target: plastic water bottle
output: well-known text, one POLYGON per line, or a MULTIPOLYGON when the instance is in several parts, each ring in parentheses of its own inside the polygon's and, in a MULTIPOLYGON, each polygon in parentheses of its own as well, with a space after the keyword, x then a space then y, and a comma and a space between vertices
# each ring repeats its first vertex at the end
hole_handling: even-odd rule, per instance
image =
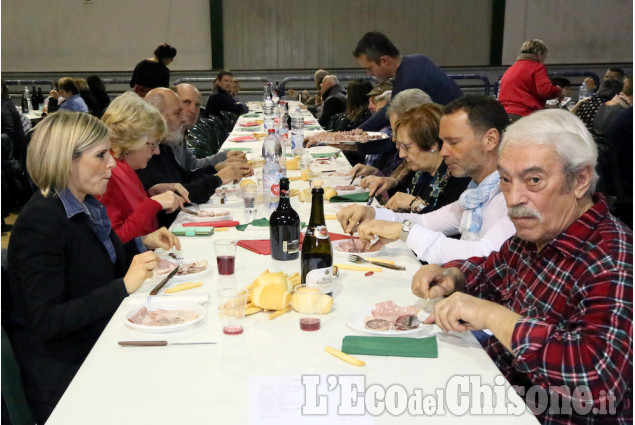
POLYGON ((303 155, 304 131, 303 133, 304 121, 304 117, 301 111, 299 106, 297 106, 295 111, 291 117, 291 149, 294 155, 301 157, 303 155))
POLYGON ((280 179, 286 176, 286 169, 281 166, 281 158, 283 158, 283 150, 280 141, 275 134, 275 130, 272 128, 268 130, 268 135, 263 142, 262 155, 265 159, 265 163, 263 169, 263 190, 264 204, 270 214, 277 208, 280 196, 280 179))
POLYGON ((264 124, 265 130, 274 129, 274 117, 275 119, 274 110, 274 106, 270 96, 268 96, 265 101, 263 106, 264 118, 264 124))
POLYGON ((283 146, 285 149, 289 142, 289 125, 288 104, 284 101, 280 101, 279 109, 280 111, 280 115, 277 130, 278 135, 281 139, 283 146))
POLYGON ((586 83, 583 81, 579 89, 579 101, 584 99, 588 97, 588 93, 586 83))

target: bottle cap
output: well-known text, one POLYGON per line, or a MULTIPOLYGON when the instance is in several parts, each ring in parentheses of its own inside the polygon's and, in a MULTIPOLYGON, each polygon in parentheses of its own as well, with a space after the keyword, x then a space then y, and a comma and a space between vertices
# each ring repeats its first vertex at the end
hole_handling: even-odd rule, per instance
POLYGON ((319 179, 317 179, 312 181, 312 188, 322 188, 323 184, 323 181, 319 179))
POLYGON ((268 133, 275 133, 275 129, 271 128, 269 128, 268 131, 268 133))

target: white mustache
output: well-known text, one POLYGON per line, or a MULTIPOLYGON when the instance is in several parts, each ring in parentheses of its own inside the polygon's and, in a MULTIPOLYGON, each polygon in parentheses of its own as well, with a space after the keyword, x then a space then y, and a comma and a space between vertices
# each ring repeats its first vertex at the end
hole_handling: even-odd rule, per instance
POLYGON ((508 217, 513 218, 535 218, 542 222, 545 220, 540 213, 528 207, 524 206, 515 206, 509 208, 507 213, 508 217))

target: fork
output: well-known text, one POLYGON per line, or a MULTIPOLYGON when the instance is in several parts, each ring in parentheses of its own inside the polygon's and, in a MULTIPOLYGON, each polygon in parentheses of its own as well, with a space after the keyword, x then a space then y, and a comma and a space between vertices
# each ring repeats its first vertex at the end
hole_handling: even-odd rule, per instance
POLYGON ((182 266, 184 262, 184 258, 180 255, 177 254, 173 252, 171 252, 167 255, 169 256, 175 260, 179 268, 180 267, 182 266))
POLYGON ((352 254, 348 256, 348 260, 354 263, 360 264, 361 263, 367 263, 387 268, 397 270, 405 270, 405 267, 375 261, 369 260, 366 259, 358 255, 357 255, 352 254))

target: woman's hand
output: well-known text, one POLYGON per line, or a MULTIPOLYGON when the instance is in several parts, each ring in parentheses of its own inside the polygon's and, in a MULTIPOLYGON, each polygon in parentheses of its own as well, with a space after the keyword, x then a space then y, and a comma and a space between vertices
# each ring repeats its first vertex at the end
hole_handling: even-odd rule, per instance
POLYGON ((375 175, 379 170, 376 168, 372 166, 367 165, 360 163, 358 163, 353 167, 349 173, 351 177, 354 175, 357 177, 367 176, 371 175, 375 175))
POLYGON ((165 227, 161 227, 161 228, 147 235, 142 237, 142 242, 146 248, 151 249, 161 248, 167 251, 174 246, 177 250, 181 250, 180 240, 165 227))
POLYGON ((163 193, 167 191, 171 191, 175 193, 181 197, 186 203, 192 203, 189 198, 189 192, 182 184, 178 183, 161 183, 153 186, 148 190, 148 194, 152 197, 163 193))
POLYGON ((182 198, 171 191, 167 191, 155 196, 150 198, 161 204, 162 209, 167 211, 169 213, 181 208, 184 206, 184 202, 183 198, 182 198))
POLYGON ((384 192, 397 186, 398 184, 398 180, 392 177, 384 177, 371 176, 363 178, 360 184, 361 187, 369 189, 369 196, 376 196, 384 192))
POLYGON ((416 197, 412 195, 406 194, 402 192, 398 192, 391 197, 385 206, 390 209, 396 212, 403 210, 410 210, 410 206, 412 202, 416 197))
POLYGON ((152 271, 156 266, 158 259, 157 255, 153 251, 148 251, 134 256, 127 272, 123 279, 127 292, 130 294, 136 291, 141 285, 145 279, 152 277, 152 271))

